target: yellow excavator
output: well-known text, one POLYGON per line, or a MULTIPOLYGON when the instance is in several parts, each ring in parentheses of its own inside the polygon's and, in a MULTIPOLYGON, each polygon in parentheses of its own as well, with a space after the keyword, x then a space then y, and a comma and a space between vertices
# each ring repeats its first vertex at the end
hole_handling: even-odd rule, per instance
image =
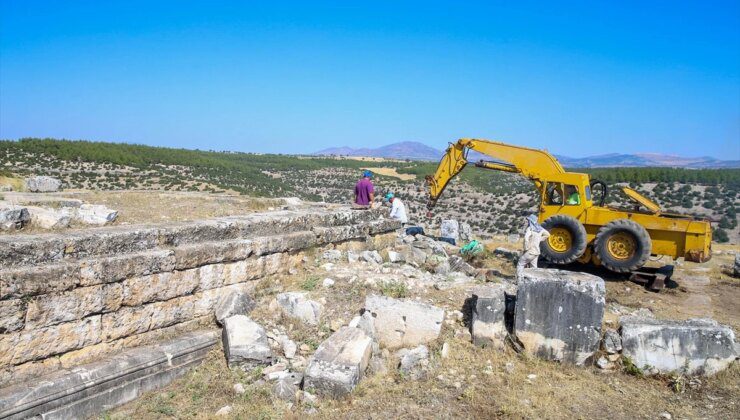
POLYGON ((433 207, 452 178, 461 172, 468 162, 468 153, 472 150, 495 159, 495 161, 479 161, 474 164, 480 168, 521 174, 531 180, 540 194, 539 221, 550 233, 550 237, 541 244, 541 256, 551 263, 562 265, 577 261, 602 265, 611 271, 625 273, 638 270, 646 263, 651 255, 666 255, 676 259, 682 256, 686 261, 705 262, 711 258, 711 243, 712 233, 709 221, 689 216, 662 212, 660 206, 632 189, 625 187, 621 189, 635 204, 634 209, 622 209, 605 206, 607 187, 605 183, 591 179, 588 174, 565 171, 556 158, 546 151, 479 139, 464 138, 449 146, 435 173, 426 177, 429 188, 429 210, 433 207), (597 201, 594 193, 601 190, 597 201))

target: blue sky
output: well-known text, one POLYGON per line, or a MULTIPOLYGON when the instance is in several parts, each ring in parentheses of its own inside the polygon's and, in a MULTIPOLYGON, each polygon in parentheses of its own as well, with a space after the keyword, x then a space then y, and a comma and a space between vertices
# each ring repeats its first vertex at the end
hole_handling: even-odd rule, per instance
POLYGON ((579 157, 593 154, 647 152, 740 159, 740 1, 561 2, 312 2, 66 1, 0 0, 0 138, 45 137, 114 141, 191 148, 303 154, 332 146, 373 147, 399 141, 420 141, 439 148, 460 137, 480 137, 545 148, 555 153, 579 157))

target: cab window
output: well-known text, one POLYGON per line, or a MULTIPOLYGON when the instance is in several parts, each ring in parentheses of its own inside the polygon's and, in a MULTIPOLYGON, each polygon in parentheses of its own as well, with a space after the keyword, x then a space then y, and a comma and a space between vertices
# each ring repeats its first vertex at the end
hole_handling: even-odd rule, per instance
POLYGON ((546 203, 550 205, 563 205, 563 196, 562 185, 559 183, 548 183, 546 190, 546 203))
POLYGON ((565 190, 565 194, 564 194, 567 205, 579 205, 581 202, 579 191, 577 186, 573 185, 565 185, 564 192, 565 190))

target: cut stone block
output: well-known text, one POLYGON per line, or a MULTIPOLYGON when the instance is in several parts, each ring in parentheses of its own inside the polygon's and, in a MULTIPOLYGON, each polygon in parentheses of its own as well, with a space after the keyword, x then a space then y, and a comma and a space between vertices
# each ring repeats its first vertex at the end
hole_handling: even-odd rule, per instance
POLYGON ((323 305, 315 301, 307 299, 307 293, 297 292, 288 292, 278 294, 276 298, 278 304, 285 315, 292 317, 297 318, 310 325, 318 325, 323 309, 323 305))
POLYGON ((525 351, 545 359, 580 365, 585 364, 599 348, 605 300, 605 287, 603 279, 591 274, 547 269, 532 268, 524 270, 518 286, 515 315, 515 334, 524 346, 525 351))
POLYGON ((103 205, 83 204, 74 212, 74 220, 85 224, 102 226, 114 222, 118 216, 118 211, 110 209, 103 205))
POLYGON ((222 339, 227 361, 230 368, 238 367, 244 370, 250 370, 256 367, 270 365, 273 359, 272 353, 270 348, 265 330, 261 326, 244 315, 234 315, 224 320, 223 325, 222 339))
POLYGON ((0 230, 20 229, 26 225, 32 220, 28 209, 24 207, 19 208, 0 208, 0 230))
POLYGON ((403 347, 414 347, 431 341, 439 337, 444 316, 444 309, 410 300, 401 300, 375 295, 370 295, 366 298, 365 307, 374 319, 374 324, 377 338, 381 346, 393 349, 403 347))
POLYGON ((459 239, 459 225, 458 221, 453 219, 447 220, 442 220, 440 228, 440 236, 446 238, 450 238, 455 240, 459 239))
POLYGON ((712 375, 727 368, 736 358, 734 331, 729 326, 721 325, 710 319, 694 319, 683 321, 672 321, 626 316, 620 318, 623 356, 630 358, 634 365, 642 369, 649 368, 661 373, 679 372, 692 375, 712 375))
POLYGON ((329 397, 341 397, 351 392, 361 379, 370 359, 372 351, 372 339, 358 328, 342 327, 321 344, 309 361, 304 378, 304 389, 329 397))
POLYGON ((53 177, 45 176, 33 176, 35 177, 30 177, 25 180, 26 187, 28 191, 33 192, 55 192, 60 190, 62 184, 61 180, 53 177))
POLYGON ((497 285, 475 287, 472 294, 474 301, 472 316, 471 332, 473 343, 479 346, 491 346, 498 349, 503 349, 505 344, 505 340, 508 333, 506 327, 505 318, 506 306, 505 287, 502 283, 497 285))
POLYGON ((68 227, 72 219, 73 215, 68 208, 55 209, 30 206, 27 208, 31 217, 31 224, 42 229, 62 229, 68 227))
POLYGON ((234 315, 247 315, 255 308, 256 304, 249 294, 243 291, 231 291, 220 298, 214 310, 217 321, 223 325, 223 321, 227 318, 234 315))

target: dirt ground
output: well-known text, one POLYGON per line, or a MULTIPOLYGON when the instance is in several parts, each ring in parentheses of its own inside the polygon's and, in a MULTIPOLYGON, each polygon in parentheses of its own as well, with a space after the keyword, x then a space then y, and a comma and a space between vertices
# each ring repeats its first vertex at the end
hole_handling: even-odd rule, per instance
MULTIPOLYGON (((260 371, 247 373, 228 370, 221 348, 214 349, 203 364, 162 390, 158 390, 102 416, 106 418, 210 418, 221 406, 232 405, 231 418, 359 418, 376 419, 399 418, 591 418, 629 419, 684 418, 736 419, 740 400, 740 367, 736 362, 730 369, 710 378, 688 378, 680 376, 645 377, 622 368, 606 372, 595 367, 574 367, 536 359, 507 348, 504 352, 472 346, 462 322, 446 322, 440 338, 429 346, 432 356, 429 369, 422 380, 410 380, 389 365, 389 372, 366 377, 350 396, 341 400, 321 399, 314 404, 303 401, 292 404, 272 398, 270 383, 259 382, 260 371), (238 396, 231 387, 238 382, 244 384, 248 392, 238 396), (449 357, 441 357, 441 347, 446 342, 449 347, 449 357)), ((296 273, 262 281, 255 291, 259 306, 250 316, 268 329, 288 323, 266 309, 276 293, 293 290, 307 291, 312 298, 326 302, 322 324, 312 328, 289 323, 286 332, 298 345, 307 344, 313 349, 331 333, 330 323, 339 320, 345 325, 359 309, 367 293, 380 293, 398 297, 415 298, 444 308, 448 311, 460 310, 473 284, 465 284, 440 290, 434 287, 399 287, 380 280, 388 271, 368 271, 354 267, 355 276, 346 275, 337 267, 328 270, 317 261, 307 264, 296 273), (337 280, 333 288, 320 287, 325 276, 337 280)), ((719 253, 707 264, 684 264, 676 267, 677 286, 657 293, 648 291, 636 284, 617 277, 607 278, 607 303, 605 326, 616 327, 619 311, 649 308, 657 318, 679 319, 710 316, 740 332, 740 311, 737 304, 740 294, 740 281, 725 274, 738 247, 718 246, 719 253)), ((507 275, 513 272, 512 264, 501 257, 488 255, 479 263, 507 275)))
MULTIPOLYGON (((117 219, 112 225, 139 224, 149 224, 179 221, 188 221, 208 218, 239 215, 279 208, 284 204, 282 199, 274 199, 252 198, 247 196, 193 192, 184 192, 142 191, 130 190, 126 191, 67 191, 60 193, 44 194, 44 197, 55 197, 71 199, 77 199, 89 204, 101 204, 119 212, 117 219)), ((28 226, 18 231, 0 231, 0 234, 18 234, 51 232, 43 229, 28 226)), ((87 226, 77 225, 73 223, 66 231, 82 228, 91 228, 87 226)), ((7 200, 11 198, 12 194, 5 194, 7 200)))

